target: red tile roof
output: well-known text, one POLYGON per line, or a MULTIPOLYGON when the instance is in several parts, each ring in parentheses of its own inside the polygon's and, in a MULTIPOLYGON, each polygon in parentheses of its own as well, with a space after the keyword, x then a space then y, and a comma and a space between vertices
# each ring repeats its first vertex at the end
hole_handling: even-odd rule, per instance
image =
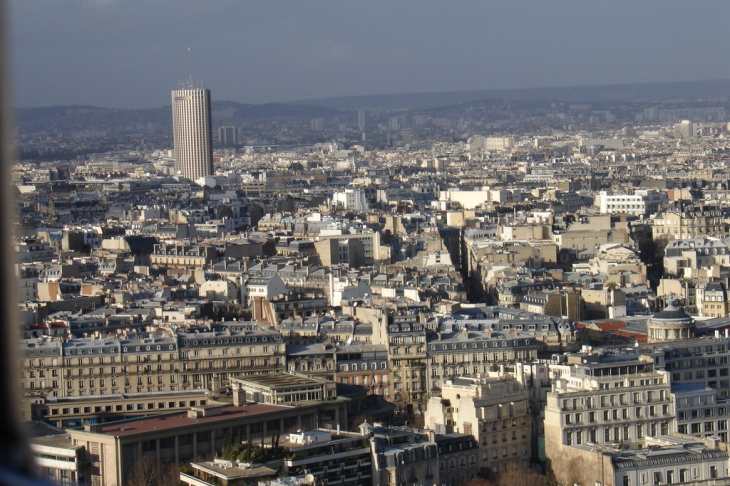
POLYGON ((596 322, 596 326, 598 326, 601 330, 606 331, 615 331, 622 328, 627 326, 626 322, 620 321, 616 321, 614 322, 596 322))
POLYGON ((643 343, 647 342, 647 336, 648 335, 639 333, 621 330, 616 330, 613 334, 618 336, 629 337, 635 338, 638 342, 642 342, 643 343))
POLYGON ((220 421, 224 421, 240 417, 266 413, 291 408, 286 406, 259 404, 252 404, 241 407, 224 406, 221 414, 208 417, 194 418, 188 418, 187 412, 149 417, 141 418, 137 420, 109 423, 102 426, 100 433, 115 436, 121 436, 147 432, 151 430, 161 430, 187 426, 200 423, 220 421))

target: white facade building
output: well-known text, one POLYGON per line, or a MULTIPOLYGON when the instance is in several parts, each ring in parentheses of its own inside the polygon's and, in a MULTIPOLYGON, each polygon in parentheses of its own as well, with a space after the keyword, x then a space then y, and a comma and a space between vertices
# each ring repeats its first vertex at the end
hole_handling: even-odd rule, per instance
POLYGON ((345 189, 345 192, 337 192, 333 194, 333 205, 340 206, 346 210, 360 211, 363 212, 367 211, 368 207, 367 198, 366 200, 365 192, 359 189, 345 189))
POLYGON ((603 214, 618 213, 624 213, 642 217, 646 217, 659 211, 660 207, 666 205, 668 201, 666 193, 651 189, 636 190, 633 194, 622 194, 616 195, 610 194, 606 191, 601 191, 599 196, 600 202, 600 212, 603 214))

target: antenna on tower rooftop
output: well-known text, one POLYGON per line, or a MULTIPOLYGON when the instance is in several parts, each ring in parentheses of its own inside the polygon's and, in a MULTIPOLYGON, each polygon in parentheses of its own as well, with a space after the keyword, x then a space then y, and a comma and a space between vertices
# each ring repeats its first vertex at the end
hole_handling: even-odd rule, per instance
POLYGON ((191 89, 193 88, 192 66, 191 59, 191 50, 189 46, 188 49, 188 57, 189 71, 189 75, 188 88, 191 89))

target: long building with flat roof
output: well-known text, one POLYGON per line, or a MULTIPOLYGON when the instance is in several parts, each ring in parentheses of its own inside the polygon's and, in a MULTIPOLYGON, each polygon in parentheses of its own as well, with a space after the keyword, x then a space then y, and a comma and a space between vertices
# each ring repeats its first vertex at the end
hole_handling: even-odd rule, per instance
POLYGON ((105 424, 87 425, 82 428, 68 430, 74 446, 84 445, 91 464, 91 484, 106 486, 126 484, 129 473, 141 459, 145 456, 159 463, 171 462, 180 463, 222 450, 226 435, 234 442, 257 441, 275 434, 311 430, 321 427, 334 429, 347 427, 347 400, 342 399, 323 402, 313 402, 296 406, 250 403, 240 406, 206 406, 194 407, 185 413, 175 413, 105 424))

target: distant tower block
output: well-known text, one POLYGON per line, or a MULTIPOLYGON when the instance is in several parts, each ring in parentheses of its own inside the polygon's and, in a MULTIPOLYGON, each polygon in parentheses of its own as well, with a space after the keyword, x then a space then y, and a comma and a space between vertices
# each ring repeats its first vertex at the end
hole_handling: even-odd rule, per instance
POLYGON ((364 131, 366 127, 366 114, 365 110, 359 110, 357 111, 358 117, 358 127, 360 131, 364 131))
POLYGON ((213 163, 210 90, 198 88, 196 89, 185 89, 172 91, 172 103, 173 125, 175 168, 185 177, 191 180, 196 180, 201 177, 213 175, 213 163))
POLYGON ((238 144, 237 135, 238 129, 234 126, 222 126, 218 128, 219 132, 219 140, 222 147, 236 147, 238 144))

